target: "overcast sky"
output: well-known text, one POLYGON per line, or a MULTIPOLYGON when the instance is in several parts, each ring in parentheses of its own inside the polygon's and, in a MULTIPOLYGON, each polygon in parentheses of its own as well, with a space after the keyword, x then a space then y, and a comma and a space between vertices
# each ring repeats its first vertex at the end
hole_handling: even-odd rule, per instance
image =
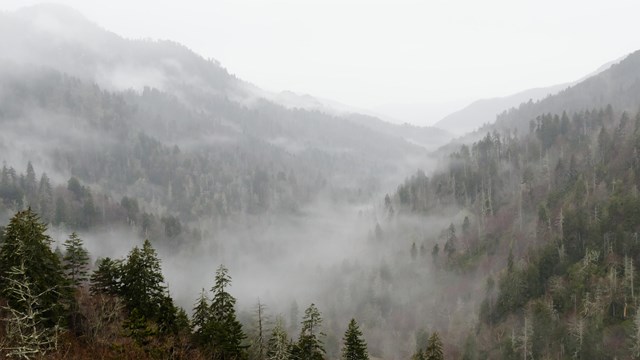
MULTIPOLYGON (((474 99, 507 95, 521 90, 571 81, 579 78, 609 61, 640 48, 640 1, 542 0, 531 1, 503 0, 348 1, 318 0, 273 1, 263 0, 198 1, 128 0, 60 0, 55 2, 72 6, 103 27, 128 38, 170 39, 181 43, 208 58, 215 58, 232 73, 263 88, 274 91, 290 90, 336 100, 356 107, 378 109, 387 104, 428 104, 453 108, 474 99)), ((24 0, 0 0, 0 9, 11 10, 42 1, 24 0)))

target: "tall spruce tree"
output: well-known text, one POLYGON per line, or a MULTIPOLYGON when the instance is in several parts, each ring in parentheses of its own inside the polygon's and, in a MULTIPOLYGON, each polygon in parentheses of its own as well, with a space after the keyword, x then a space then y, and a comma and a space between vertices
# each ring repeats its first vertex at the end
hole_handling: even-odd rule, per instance
POLYGON ((77 287, 87 281, 89 255, 87 250, 83 247, 83 243, 82 241, 74 231, 64 243, 65 249, 65 254, 63 260, 65 273, 69 281, 73 286, 77 287))
POLYGON ((444 360, 443 345, 441 340, 437 331, 434 331, 430 337, 427 346, 425 353, 425 360, 444 360))
POLYGON ((120 281, 122 269, 122 261, 118 260, 112 260, 109 256, 98 261, 98 267, 91 276, 90 281, 90 290, 93 295, 98 294, 106 294, 115 296, 120 294, 120 281))
POLYGON ((320 330, 322 321, 321 314, 313 302, 305 311, 305 314, 301 323, 302 327, 298 342, 292 350, 292 358, 296 360, 320 360, 324 359, 325 351, 322 341, 319 339, 319 335, 324 335, 320 330))
POLYGON ((367 350, 367 346, 362 333, 355 319, 351 319, 349 323, 348 327, 343 339, 344 343, 344 346, 342 350, 342 360, 368 360, 369 358, 367 350))
POLYGON ((161 271, 160 261, 155 251, 148 240, 145 240, 142 249, 134 247, 127 257, 127 261, 123 264, 121 274, 121 283, 119 293, 123 300, 127 309, 130 313, 137 309, 138 314, 148 319, 153 319, 158 316, 160 308, 165 300, 165 294, 166 288, 164 284, 164 278, 161 271))
POLYGON ((289 342, 287 334, 281 318, 277 318, 275 325, 271 332, 271 335, 268 341, 267 346, 267 360, 289 360, 291 355, 289 349, 289 342))
POLYGON ((13 281, 12 276, 17 268, 24 268, 23 276, 30 284, 30 290, 35 294, 41 294, 35 310, 42 310, 41 315, 48 325, 52 326, 61 322, 65 312, 65 306, 68 302, 68 293, 64 291, 65 280, 60 260, 51 249, 52 239, 46 234, 47 226, 41 222, 38 216, 29 209, 14 214, 5 230, 4 241, 0 250, 0 289, 12 308, 22 310, 24 305, 14 292, 7 291, 9 284, 13 281))
POLYGON ((211 309, 205 289, 202 289, 201 293, 193 309, 192 322, 191 320, 193 338, 195 343, 201 346, 206 346, 211 340, 210 335, 208 332, 208 323, 212 320, 211 309))
POLYGON ((231 283, 231 279, 228 274, 228 270, 224 265, 220 265, 216 272, 215 283, 212 289, 213 297, 211 303, 211 318, 207 325, 207 332, 211 334, 213 354, 214 359, 227 360, 237 360, 246 358, 246 350, 247 346, 242 344, 246 338, 240 323, 236 318, 235 307, 236 299, 226 290, 231 283))

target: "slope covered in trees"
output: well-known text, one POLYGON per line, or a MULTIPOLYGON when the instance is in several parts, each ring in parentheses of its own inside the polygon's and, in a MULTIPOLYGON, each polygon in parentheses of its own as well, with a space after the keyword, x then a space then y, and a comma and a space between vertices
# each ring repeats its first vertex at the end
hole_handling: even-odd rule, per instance
MULTIPOLYGON (((14 215, 4 231, 0 249, 1 264, 0 269, 0 325, 0 355, 10 358, 31 359, 84 359, 88 356, 112 359, 152 359, 156 358, 195 359, 205 358, 237 360, 242 359, 275 360, 326 359, 321 330, 322 317, 318 308, 313 303, 305 310, 298 342, 290 341, 281 319, 274 326, 260 325, 261 338, 251 339, 264 341, 265 350, 258 353, 249 353, 246 331, 236 317, 236 299, 227 291, 231 281, 227 268, 221 265, 216 271, 211 300, 203 292, 197 302, 191 318, 172 301, 163 277, 160 259, 149 241, 145 240, 141 248, 135 246, 124 260, 100 259, 88 283, 75 272, 62 269, 88 268, 88 252, 84 249, 82 239, 75 233, 70 234, 66 254, 59 255, 53 252, 45 224, 29 209, 14 215), (264 340, 270 332, 269 342, 264 340)), ((366 345, 356 323, 353 319, 349 324, 344 340, 344 359, 368 359, 366 345)))
POLYGON ((529 134, 517 138, 511 133, 493 133, 471 146, 464 146, 450 156, 450 160, 444 169, 430 177, 420 173, 405 182, 389 202, 400 213, 434 214, 447 207, 458 215, 433 246, 432 254, 450 271, 483 273, 486 280, 485 299, 479 308, 479 323, 475 336, 481 338, 466 350, 471 358, 569 357, 573 355, 583 358, 624 358, 634 356, 636 339, 636 264, 639 258, 637 238, 640 227, 638 192, 638 140, 640 136, 640 116, 607 106, 603 108, 558 114, 542 114, 531 120, 529 134))

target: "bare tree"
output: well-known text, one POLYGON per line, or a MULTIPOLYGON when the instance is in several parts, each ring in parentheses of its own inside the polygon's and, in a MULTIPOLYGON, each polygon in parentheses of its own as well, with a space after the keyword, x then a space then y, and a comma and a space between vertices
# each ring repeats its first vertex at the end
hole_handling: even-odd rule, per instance
POLYGON ((34 286, 27 275, 24 261, 20 266, 11 268, 5 278, 7 285, 6 292, 11 294, 15 301, 14 305, 10 304, 3 307, 7 314, 4 320, 6 327, 6 339, 0 345, 0 349, 9 357, 21 359, 30 359, 44 356, 47 352, 57 349, 58 339, 62 329, 57 325, 48 328, 44 323, 45 319, 44 314, 52 308, 42 308, 41 299, 50 292, 57 292, 56 286, 51 287, 40 293, 34 293, 34 286))

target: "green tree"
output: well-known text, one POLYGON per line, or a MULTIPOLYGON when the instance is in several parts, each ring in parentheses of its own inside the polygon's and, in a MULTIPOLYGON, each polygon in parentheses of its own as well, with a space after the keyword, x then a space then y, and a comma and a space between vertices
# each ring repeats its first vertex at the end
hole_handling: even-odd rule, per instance
POLYGON ((425 352, 425 360, 443 360, 444 358, 443 349, 443 345, 441 340, 437 331, 434 331, 430 337, 425 352))
POLYGON ((149 318, 155 318, 164 300, 166 288, 164 284, 164 278, 162 274, 160 262, 155 251, 148 240, 145 240, 142 249, 134 247, 127 257, 127 261, 122 265, 121 278, 121 284, 119 290, 119 294, 122 298, 128 311, 131 313, 135 308, 140 315, 149 318))
POLYGON ((267 345, 267 360, 289 360, 291 355, 289 349, 289 342, 288 337, 281 319, 278 318, 272 331, 269 339, 267 345))
POLYGON ((324 335, 320 331, 322 320, 321 315, 315 304, 311 304, 305 311, 303 319, 301 323, 302 327, 299 339, 297 345, 294 347, 292 357, 297 360, 320 360, 324 359, 325 350, 322 342, 319 338, 319 335, 324 335))
POLYGON ((39 294, 36 310, 40 311, 47 324, 52 326, 60 322, 64 314, 68 296, 67 292, 61 291, 66 283, 60 261, 51 249, 52 240, 46 233, 47 227, 30 208, 19 212, 14 215, 5 229, 4 241, 0 250, 0 288, 10 307, 22 311, 24 305, 16 294, 9 291, 9 284, 13 281, 12 276, 16 268, 24 267, 24 278, 30 283, 30 290, 34 294, 39 294))
POLYGON ((211 340, 207 331, 208 324, 212 318, 210 304, 205 289, 202 289, 201 293, 193 309, 192 324, 192 329, 194 341, 199 345, 204 346, 211 340))
POLYGON ((92 294, 106 294, 115 296, 120 294, 120 281, 122 269, 122 262, 119 260, 112 260, 109 256, 98 261, 98 267, 91 276, 90 281, 90 290, 92 294))
POLYGON ((65 254, 63 259, 65 274, 72 285, 77 287, 87 281, 88 267, 89 255, 87 250, 83 246, 83 242, 74 231, 64 243, 65 249, 65 254))
POLYGON ((211 290, 213 294, 210 311, 211 315, 210 321, 207 324, 207 332, 211 335, 213 348, 213 357, 220 360, 245 359, 247 346, 243 345, 243 342, 246 338, 240 323, 236 318, 235 307, 236 299, 226 290, 231 283, 231 279, 228 274, 228 270, 224 265, 220 265, 216 272, 215 283, 211 290))
POLYGON ((367 350, 367 346, 362 333, 355 319, 351 319, 349 323, 348 327, 343 339, 344 345, 342 352, 341 360, 368 360, 369 358, 367 350))

